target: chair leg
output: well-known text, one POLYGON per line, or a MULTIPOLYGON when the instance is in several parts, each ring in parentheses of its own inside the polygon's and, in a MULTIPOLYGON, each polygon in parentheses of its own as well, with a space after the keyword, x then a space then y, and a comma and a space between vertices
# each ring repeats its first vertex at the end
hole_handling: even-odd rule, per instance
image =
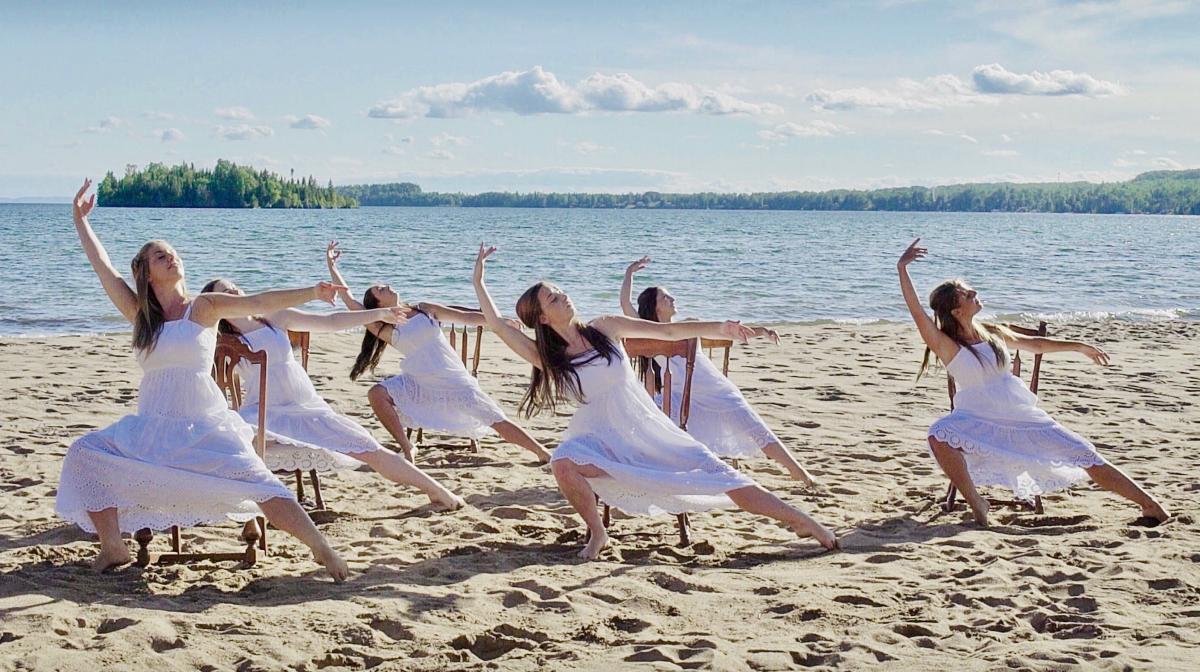
POLYGON ((318 473, 316 470, 310 470, 309 473, 310 479, 314 493, 314 497, 317 510, 325 510, 325 503, 321 491, 320 481, 318 473))
POLYGON ((247 567, 255 565, 257 557, 257 548, 263 536, 261 533, 257 517, 248 521, 244 524, 241 539, 247 545, 243 554, 243 562, 247 567))
POLYGON ((136 553, 136 566, 144 568, 149 565, 150 561, 148 546, 153 537, 152 531, 148 528, 141 528, 134 535, 134 539, 138 545, 138 549, 136 553))
POLYGON ((418 428, 417 431, 416 441, 415 443, 420 446, 423 445, 423 439, 424 441, 423 432, 423 428, 418 428))
MULTIPOLYGON (((611 522, 611 510, 609 505, 605 504, 604 507, 604 511, 602 521, 605 529, 609 529, 611 522)), ((599 499, 597 496, 597 500, 599 503, 599 499)))
POLYGON ((298 469, 293 472, 296 482, 296 494, 298 502, 303 503, 305 498, 305 494, 303 480, 303 472, 298 469))
POLYGON ((171 526, 170 533, 170 541, 173 552, 178 553, 182 552, 181 543, 181 532, 179 526, 171 526))
POLYGON ((679 531, 680 541, 680 547, 691 546, 690 521, 687 513, 677 514, 677 523, 679 531))
POLYGON ((1033 509, 1036 514, 1041 515, 1045 514, 1041 496, 1035 496, 1035 500, 1033 509))
POLYGON ((948 513, 952 512, 956 504, 957 490, 953 484, 949 484, 945 499, 942 505, 942 510, 948 513))
POLYGON ((476 439, 471 439, 469 448, 471 453, 479 453, 479 443, 476 439))

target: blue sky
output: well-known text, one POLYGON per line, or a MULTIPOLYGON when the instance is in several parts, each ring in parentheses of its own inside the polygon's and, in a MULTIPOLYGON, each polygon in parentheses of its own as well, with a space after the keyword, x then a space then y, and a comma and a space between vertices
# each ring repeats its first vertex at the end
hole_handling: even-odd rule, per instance
POLYGON ((212 165, 218 157, 338 183, 414 181, 431 190, 786 190, 1003 180, 1121 180, 1146 170, 1200 166, 1200 39, 1200 3, 1177 0, 991 1, 860 0, 844 2, 611 2, 602 7, 570 3, 259 3, 251 7, 229 3, 4 4, 0 32, 0 198, 67 196, 82 177, 155 161, 212 165))

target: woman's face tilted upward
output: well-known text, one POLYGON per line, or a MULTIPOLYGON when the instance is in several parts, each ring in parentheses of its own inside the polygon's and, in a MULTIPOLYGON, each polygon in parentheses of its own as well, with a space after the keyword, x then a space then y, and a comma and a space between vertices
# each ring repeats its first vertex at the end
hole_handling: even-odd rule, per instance
POLYGON ((542 322, 547 323, 561 323, 570 322, 575 316, 575 308, 569 296, 560 288, 555 285, 547 283, 539 290, 538 297, 542 322))
POLYGON ((147 265, 149 280, 151 284, 174 284, 184 279, 184 264, 176 251, 168 243, 157 241, 150 244, 145 252, 144 259, 147 265))

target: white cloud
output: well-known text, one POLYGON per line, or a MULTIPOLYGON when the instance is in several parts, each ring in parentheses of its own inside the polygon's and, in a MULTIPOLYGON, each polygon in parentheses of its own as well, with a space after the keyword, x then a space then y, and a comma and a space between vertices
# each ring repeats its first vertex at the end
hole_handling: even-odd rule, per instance
POLYGON ((1147 154, 1146 150, 1136 149, 1128 152, 1130 154, 1134 155, 1143 156, 1147 154))
POLYGON ((240 124, 231 126, 218 125, 215 129, 217 135, 227 140, 245 140, 266 137, 270 137, 274 135, 274 131, 271 127, 263 125, 252 126, 247 124, 240 124))
POLYGON ((975 87, 984 94, 1017 95, 1036 95, 1053 96, 1074 95, 1097 97, 1122 95, 1126 92, 1119 84, 1097 79, 1085 73, 1079 73, 1069 70, 1052 70, 1048 72, 1033 71, 1026 74, 1012 72, 997 64, 979 65, 973 70, 972 77, 975 87))
POLYGON ((118 117, 112 116, 108 116, 101 120, 96 125, 84 129, 84 133, 108 133, 124 125, 124 121, 118 117))
POLYGON ((1156 157, 1150 162, 1155 166, 1163 169, 1176 170, 1183 169, 1185 165, 1173 159, 1166 157, 1156 157))
POLYGON ((1044 115, 1038 112, 1021 112, 1019 116, 1023 120, 1042 120, 1044 115))
POLYGON ((232 120, 250 120, 255 118, 253 113, 247 108, 240 106, 233 106, 231 107, 218 108, 214 110, 214 114, 219 117, 232 120))
POLYGON ((929 135, 947 137, 952 137, 963 140, 972 144, 978 144, 978 139, 966 133, 949 133, 936 129, 930 129, 925 131, 925 134, 929 135))
POLYGON ((1133 167, 1138 165, 1137 161, 1133 161, 1122 158, 1116 158, 1112 163, 1113 166, 1119 168, 1128 168, 1133 167))
POLYGON ((609 148, 591 141, 581 141, 573 144, 573 150, 582 155, 587 155, 599 152, 609 148))
POLYGON ((154 131, 155 135, 159 137, 160 141, 164 143, 168 143, 182 141, 186 139, 185 135, 180 129, 172 127, 173 128, 162 129, 154 131))
POLYGON ((405 155, 406 151, 404 148, 394 145, 384 146, 381 151, 386 154, 396 156, 400 156, 405 155))
POLYGON ((944 74, 919 80, 905 78, 897 80, 893 87, 881 88, 859 87, 832 90, 818 89, 805 98, 816 110, 843 111, 862 109, 877 109, 889 112, 929 110, 984 104, 996 104, 1005 95, 1056 96, 1076 95, 1091 97, 1122 95, 1126 92, 1119 84, 1097 79, 1086 73, 1078 73, 1068 70, 1053 70, 1048 72, 1014 73, 995 63, 974 67, 970 83, 952 74, 944 74))
POLYGON ((775 142, 785 142, 788 138, 801 137, 825 137, 842 134, 848 134, 852 132, 845 127, 826 120, 819 119, 806 123, 787 122, 768 129, 761 130, 756 134, 764 140, 775 142))
POLYGON ((776 105, 750 103, 723 92, 682 83, 666 83, 652 88, 624 72, 613 75, 595 73, 573 86, 560 81, 555 75, 538 65, 529 70, 505 72, 469 83, 447 83, 414 88, 396 98, 379 103, 368 110, 368 117, 393 119, 459 117, 481 112, 510 112, 522 115, 545 114, 574 114, 592 111, 611 112, 647 112, 686 111, 709 115, 774 113, 780 110, 776 105))
POLYGON ((981 153, 986 156, 999 157, 1012 157, 1019 156, 1019 152, 1015 150, 1003 149, 997 149, 993 150, 985 150, 981 153))
POLYGON ((452 152, 442 149, 437 149, 426 153, 426 158, 438 160, 452 160, 456 157, 452 152))
POLYGON ((434 147, 453 146, 462 146, 468 142, 467 138, 460 136, 455 136, 448 133, 441 133, 430 138, 430 142, 434 147))
POLYGON ((1001 140, 1006 143, 1010 143, 1014 140, 1013 139, 1010 135, 1002 133, 1000 136, 1001 140))
POLYGON ((142 116, 148 119, 156 121, 169 121, 175 118, 174 114, 159 111, 147 110, 142 113, 142 116))
POLYGON ((289 124, 290 128, 304 130, 323 130, 332 126, 332 122, 323 117, 312 114, 306 114, 299 117, 292 115, 288 115, 285 119, 289 124))

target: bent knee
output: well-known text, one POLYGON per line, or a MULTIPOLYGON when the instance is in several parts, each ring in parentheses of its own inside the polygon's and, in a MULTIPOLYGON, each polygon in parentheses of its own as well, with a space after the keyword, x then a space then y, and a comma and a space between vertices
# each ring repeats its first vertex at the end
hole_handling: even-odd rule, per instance
POLYGON ((381 384, 377 383, 370 388, 368 392, 368 400, 374 405, 391 402, 390 395, 386 388, 381 384))

